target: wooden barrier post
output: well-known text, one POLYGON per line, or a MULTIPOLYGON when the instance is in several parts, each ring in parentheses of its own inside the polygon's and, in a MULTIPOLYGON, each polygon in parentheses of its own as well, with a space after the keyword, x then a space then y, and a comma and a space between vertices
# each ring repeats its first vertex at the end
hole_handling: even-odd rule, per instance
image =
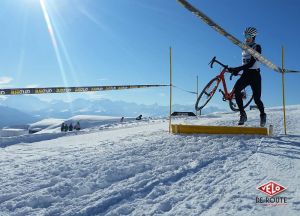
MULTIPOLYGON (((197 101, 199 93, 199 90, 198 85, 199 87, 198 82, 198 74, 197 77, 197 85, 196 90, 197 88, 197 94, 196 101, 197 101)), ((198 116, 198 111, 196 109, 196 116, 198 116)))
POLYGON ((283 103, 283 107, 284 123, 284 129, 285 135, 287 135, 286 120, 286 116, 285 101, 285 92, 284 77, 284 48, 282 45, 282 93, 283 103))
POLYGON ((171 122, 172 106, 172 47, 170 47, 170 63, 169 61, 170 65, 170 106, 169 121, 169 132, 170 134, 172 129, 171 126, 172 122, 171 122))

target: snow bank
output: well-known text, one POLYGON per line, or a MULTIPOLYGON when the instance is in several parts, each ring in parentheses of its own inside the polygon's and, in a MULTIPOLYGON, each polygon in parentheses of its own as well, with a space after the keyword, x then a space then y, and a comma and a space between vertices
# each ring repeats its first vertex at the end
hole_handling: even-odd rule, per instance
POLYGON ((17 134, 18 129, 10 129, 10 133, 6 133, 7 136, 0 136, 0 147, 4 147, 20 143, 30 143, 53 139, 55 139, 59 137, 76 135, 81 134, 98 132, 100 130, 115 129, 127 127, 134 127, 138 125, 148 124, 157 121, 160 122, 164 120, 160 119, 156 119, 144 118, 142 120, 138 121, 131 117, 125 117, 121 123, 121 117, 102 116, 84 115, 79 115, 73 117, 69 119, 45 119, 29 125, 29 130, 22 133, 17 134), (65 132, 61 132, 61 125, 63 122, 69 125, 71 122, 73 126, 78 122, 80 122, 81 130, 79 131, 65 132), (28 134, 28 131, 34 131, 34 134, 28 134))

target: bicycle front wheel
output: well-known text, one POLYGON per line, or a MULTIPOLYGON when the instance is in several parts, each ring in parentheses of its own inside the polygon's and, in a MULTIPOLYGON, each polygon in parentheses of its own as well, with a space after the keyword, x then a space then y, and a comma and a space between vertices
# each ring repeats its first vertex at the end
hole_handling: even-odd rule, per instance
POLYGON ((206 105, 211 99, 216 91, 220 81, 218 77, 216 77, 210 81, 204 88, 197 99, 195 106, 195 110, 198 111, 199 111, 205 107, 206 105))
MULTIPOLYGON (((252 90, 250 86, 247 86, 246 88, 241 91, 243 103, 243 108, 245 109, 251 102, 253 98, 253 94, 252 90)), ((232 111, 239 111, 239 109, 237 105, 235 100, 235 96, 232 98, 234 99, 229 101, 229 105, 232 111)))

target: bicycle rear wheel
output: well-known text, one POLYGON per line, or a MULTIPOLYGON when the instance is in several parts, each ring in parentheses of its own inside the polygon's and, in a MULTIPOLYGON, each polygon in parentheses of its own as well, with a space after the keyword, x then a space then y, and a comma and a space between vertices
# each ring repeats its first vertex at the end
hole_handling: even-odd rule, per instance
MULTIPOLYGON (((250 86, 247 86, 246 88, 241 91, 242 95, 243 95, 242 100, 243 98, 243 108, 245 109, 251 102, 253 98, 253 94, 252 90, 250 86)), ((235 95, 234 95, 232 100, 229 101, 229 105, 232 111, 239 111, 239 109, 236 103, 235 99, 235 95)))
POLYGON ((220 78, 216 77, 210 81, 204 88, 197 99, 195 106, 195 110, 198 111, 199 111, 205 107, 208 102, 209 102, 216 91, 217 88, 219 84, 219 79, 220 78))

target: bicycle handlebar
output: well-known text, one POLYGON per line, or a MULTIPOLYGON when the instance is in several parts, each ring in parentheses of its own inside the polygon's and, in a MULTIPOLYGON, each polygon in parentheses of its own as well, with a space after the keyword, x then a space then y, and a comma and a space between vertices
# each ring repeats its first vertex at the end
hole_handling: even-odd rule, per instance
MULTIPOLYGON (((216 62, 217 63, 226 69, 228 69, 228 65, 225 65, 217 60, 216 61, 216 56, 212 57, 214 58, 209 62, 210 67, 213 68, 213 64, 216 62)), ((233 75, 231 72, 230 79, 231 81, 233 76, 233 75)), ((230 73, 228 70, 227 71, 230 73)))
POLYGON ((211 68, 213 68, 213 64, 216 62, 217 63, 223 67, 227 69, 228 67, 228 65, 225 65, 217 60, 216 61, 216 56, 214 57, 213 58, 210 62, 209 64, 211 68))

